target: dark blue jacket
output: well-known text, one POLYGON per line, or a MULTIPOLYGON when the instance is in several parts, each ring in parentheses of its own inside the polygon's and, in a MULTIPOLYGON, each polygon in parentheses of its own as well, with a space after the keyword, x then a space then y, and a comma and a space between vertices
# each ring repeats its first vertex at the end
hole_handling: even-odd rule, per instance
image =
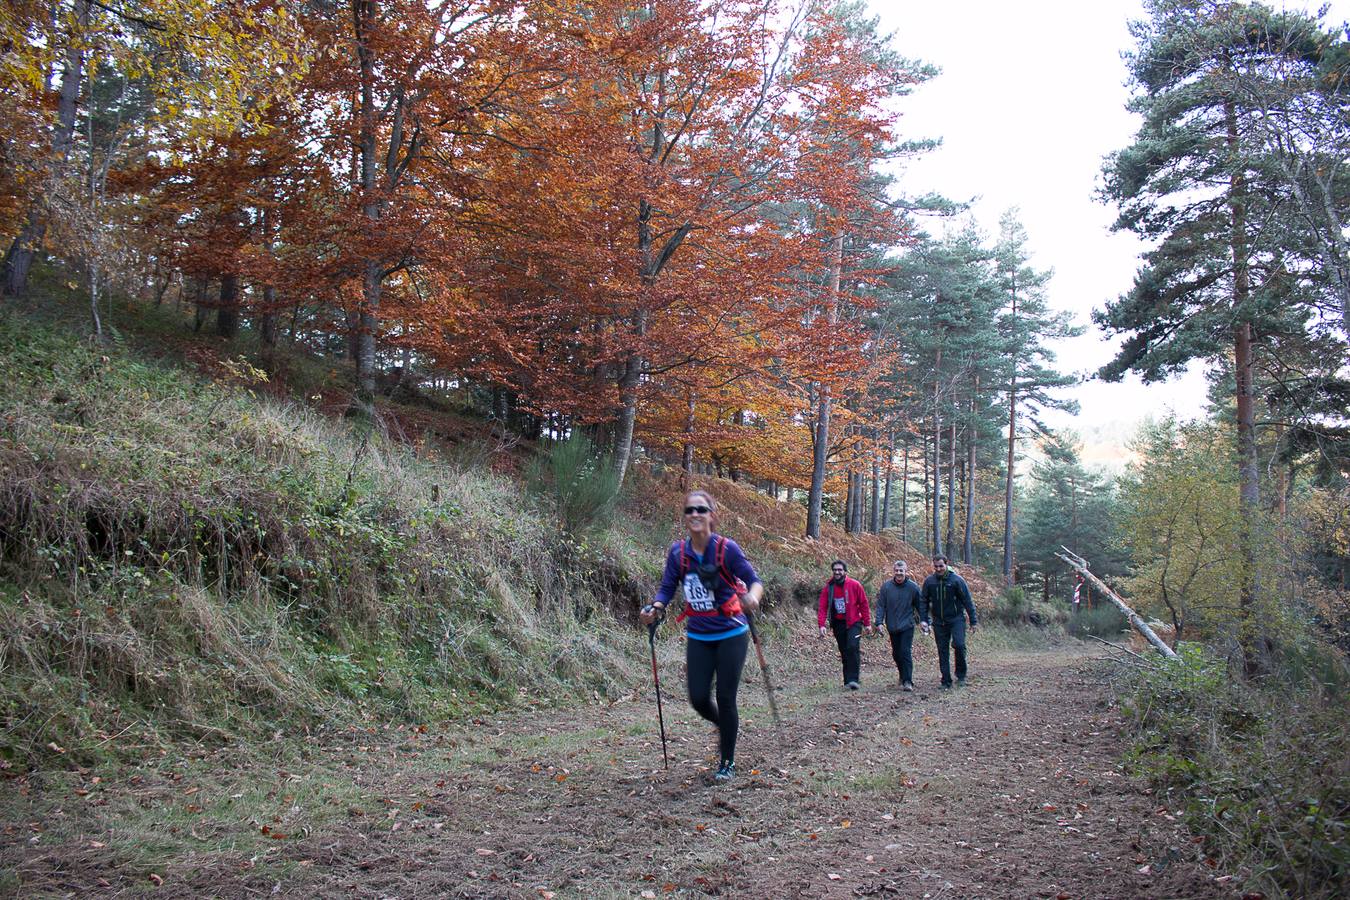
POLYGON ((977 623, 977 616, 968 586, 962 578, 949 568, 940 580, 935 573, 929 576, 924 582, 920 604, 920 619, 925 623, 930 622, 930 610, 932 619, 947 624, 956 623, 966 614, 972 627, 977 623))

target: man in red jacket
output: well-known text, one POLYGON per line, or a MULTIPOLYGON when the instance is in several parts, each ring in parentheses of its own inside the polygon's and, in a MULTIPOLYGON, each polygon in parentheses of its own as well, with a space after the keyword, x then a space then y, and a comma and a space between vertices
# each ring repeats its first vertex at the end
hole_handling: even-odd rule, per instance
POLYGON ((837 642, 842 661, 844 685, 850 690, 859 689, 861 655, 860 640, 863 631, 871 632, 871 614, 865 590, 859 582, 847 576, 847 565, 840 559, 831 564, 832 576, 820 592, 818 608, 818 622, 822 638, 832 629, 837 642))

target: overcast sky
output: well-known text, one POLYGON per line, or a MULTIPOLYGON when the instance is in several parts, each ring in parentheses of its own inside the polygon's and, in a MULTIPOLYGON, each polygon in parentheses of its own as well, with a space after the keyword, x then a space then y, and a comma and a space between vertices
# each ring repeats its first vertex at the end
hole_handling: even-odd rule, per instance
MULTIPOLYGON (((1009 207, 1019 207, 1036 268, 1055 270, 1048 292, 1054 307, 1071 311, 1080 324, 1090 326, 1090 312, 1130 288, 1142 245, 1130 234, 1110 232, 1114 210, 1094 200, 1103 156, 1130 143, 1137 122, 1123 107, 1129 96, 1121 53, 1132 46, 1126 22, 1143 16, 1140 0, 950 0, 938 4, 913 0, 868 0, 901 54, 937 65, 943 73, 902 101, 901 133, 906 137, 940 137, 943 146, 905 168, 900 187, 911 196, 936 190, 955 200, 974 200, 973 215, 989 237, 996 236, 999 216, 1009 207)), ((1202 413, 1205 400, 1203 375, 1199 369, 1171 383, 1145 386, 1134 379, 1116 385, 1093 381, 1071 391, 1083 407, 1077 419, 1053 416, 1050 423, 1086 432, 1126 433, 1146 415, 1172 409, 1185 417, 1202 413)), ((1059 348, 1061 369, 1089 373, 1111 358, 1116 344, 1089 327, 1089 333, 1059 348)), ((1350 17, 1350 0, 1334 3, 1327 21, 1340 22, 1350 17)), ((1276 2, 1270 5, 1315 11, 1319 3, 1276 2)))

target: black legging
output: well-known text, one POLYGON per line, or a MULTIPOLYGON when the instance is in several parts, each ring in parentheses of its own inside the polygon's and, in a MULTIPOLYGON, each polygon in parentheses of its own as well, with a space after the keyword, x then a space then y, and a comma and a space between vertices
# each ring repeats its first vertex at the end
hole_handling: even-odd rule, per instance
POLYGON ((748 633, 743 633, 737 636, 713 641, 707 641, 690 638, 686 641, 687 652, 688 692, 691 705, 702 717, 719 727, 721 763, 734 762, 739 722, 736 698, 749 643, 748 633), (712 696, 713 677, 716 676, 716 701, 712 696))

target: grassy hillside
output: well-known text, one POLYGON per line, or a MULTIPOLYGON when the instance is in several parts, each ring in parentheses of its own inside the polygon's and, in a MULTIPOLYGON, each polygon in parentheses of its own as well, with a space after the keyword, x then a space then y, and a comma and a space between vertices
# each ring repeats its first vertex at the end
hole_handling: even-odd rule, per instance
MULTIPOLYGON (((183 736, 216 737, 369 712, 419 719, 505 701, 519 692, 611 691, 634 676, 634 667, 613 628, 588 626, 616 597, 595 591, 596 550, 561 546, 555 532, 511 482, 484 470, 422 461, 403 448, 287 401, 265 398, 243 386, 216 383, 117 349, 93 348, 61 327, 10 312, 0 316, 0 670, 5 757, 33 762, 53 753, 76 757, 183 736)), ((245 364, 236 363, 237 382, 257 378, 245 364)))
MULTIPOLYGON (((517 480, 494 472, 458 417, 426 406, 389 408, 391 422, 421 421, 420 438, 401 443, 321 410, 339 407, 321 385, 337 380, 321 360, 295 355, 270 362, 287 380, 266 377, 236 346, 190 335, 183 318, 167 308, 138 310, 112 347, 95 347, 82 337, 77 308, 52 291, 43 301, 0 311, 0 721, 0 758, 26 765, 87 760, 184 740, 229 740, 373 716, 425 721, 539 697, 614 696, 646 677, 645 643, 635 638, 633 615, 655 584, 664 546, 677 532, 680 485, 674 473, 637 467, 614 516, 583 538, 568 539, 517 480)), ((770 606, 812 598, 830 559, 841 555, 869 583, 884 579, 890 560, 917 554, 894 538, 827 533, 822 541, 803 541, 803 512, 730 482, 711 485, 725 508, 724 529, 745 544, 765 578, 770 606)), ((975 577, 977 598, 989 592, 975 577)))

